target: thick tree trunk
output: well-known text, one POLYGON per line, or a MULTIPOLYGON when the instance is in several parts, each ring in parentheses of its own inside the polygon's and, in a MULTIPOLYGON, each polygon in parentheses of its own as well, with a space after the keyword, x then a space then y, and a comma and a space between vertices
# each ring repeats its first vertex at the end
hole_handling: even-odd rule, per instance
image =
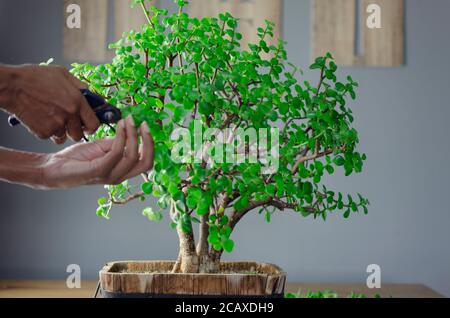
POLYGON ((191 227, 191 231, 187 233, 183 231, 180 227, 177 227, 177 230, 179 238, 179 247, 180 251, 179 258, 179 270, 176 272, 189 273, 195 273, 199 272, 199 258, 196 252, 195 243, 193 232, 191 227))
POLYGON ((201 222, 199 228, 199 239, 197 247, 197 254, 199 258, 199 273, 208 273, 215 272, 214 264, 210 261, 209 252, 209 245, 208 240, 209 230, 209 226, 207 223, 209 218, 208 214, 201 217, 201 222))
POLYGON ((209 216, 207 215, 203 215, 200 220, 199 233, 199 239, 197 247, 197 255, 201 258, 205 256, 207 256, 209 247, 208 241, 209 229, 208 220, 209 216))
POLYGON ((206 250, 206 253, 202 253, 198 254, 195 248, 194 238, 192 233, 185 233, 179 228, 178 233, 180 241, 180 252, 177 260, 172 271, 174 273, 216 273, 219 271, 220 257, 221 253, 215 252, 210 252, 206 250))
POLYGON ((195 241, 192 229, 189 233, 183 232, 182 228, 177 228, 177 232, 179 237, 179 246, 180 250, 178 258, 172 270, 173 273, 215 273, 219 272, 220 256, 216 251, 210 251, 208 242, 209 228, 207 223, 208 219, 208 215, 204 215, 201 219, 199 231, 199 239, 197 247, 195 245, 195 241))
POLYGON ((213 259, 209 256, 202 258, 200 266, 200 272, 203 273, 218 273, 219 271, 220 260, 215 260, 213 259))

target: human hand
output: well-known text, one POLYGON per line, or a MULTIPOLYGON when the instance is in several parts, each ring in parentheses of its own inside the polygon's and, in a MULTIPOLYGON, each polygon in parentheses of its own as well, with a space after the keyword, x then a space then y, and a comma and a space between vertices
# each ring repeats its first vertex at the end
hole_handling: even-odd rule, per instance
POLYGON ((138 134, 132 118, 129 117, 125 120, 120 121, 117 126, 116 139, 105 139, 83 144, 76 144, 58 153, 47 155, 42 170, 42 182, 45 188, 69 188, 82 185, 99 184, 118 184, 128 179, 150 170, 153 166, 154 143, 146 123, 142 124, 140 128, 140 132, 142 137, 142 142, 140 148, 138 145, 138 134))
POLYGON ((85 99, 80 92, 80 89, 87 88, 86 84, 78 80, 66 68, 59 66, 48 66, 25 65, 16 67, 9 67, 11 78, 9 97, 5 103, 5 109, 16 116, 28 129, 32 133, 42 139, 50 138, 57 144, 63 144, 67 138, 67 134, 73 141, 79 141, 84 137, 83 130, 90 134, 94 133, 98 129, 100 122, 85 99))

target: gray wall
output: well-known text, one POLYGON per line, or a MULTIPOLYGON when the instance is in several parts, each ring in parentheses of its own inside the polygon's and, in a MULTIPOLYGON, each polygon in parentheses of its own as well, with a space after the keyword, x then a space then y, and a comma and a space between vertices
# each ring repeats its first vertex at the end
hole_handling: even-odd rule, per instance
MULTIPOLYGON (((450 46, 447 33, 450 0, 406 0, 407 66, 398 68, 342 68, 341 74, 349 73, 361 83, 358 102, 353 103, 361 141, 361 149, 369 157, 363 173, 345 179, 341 174, 328 181, 330 186, 350 193, 361 192, 370 198, 372 205, 368 216, 358 215, 346 220, 337 215, 326 222, 303 218, 293 213, 281 213, 268 226, 259 215, 247 216, 234 236, 237 242, 236 251, 226 259, 249 259, 275 262, 287 270, 291 281, 350 282, 364 282, 366 265, 373 263, 381 265, 383 282, 423 282, 450 297, 450 217, 448 201, 449 158, 448 125, 450 110, 448 103, 450 46)), ((174 259, 177 252, 176 234, 166 224, 152 224, 142 216, 139 203, 113 210, 111 221, 106 222, 95 216, 96 198, 104 192, 100 186, 66 191, 41 192, 6 184, 0 184, 0 278, 63 278, 67 263, 81 264, 83 278, 93 278, 103 262, 118 259, 174 259)), ((53 55, 58 63, 64 63, 61 57, 61 43, 62 6, 54 1, 0 0, 0 63, 40 62, 53 55)), ((284 35, 292 61, 306 70, 310 51, 310 1, 284 0, 284 35)), ((0 144, 7 147, 37 151, 53 151, 58 148, 47 142, 34 140, 20 128, 10 129, 6 123, 0 125, 0 144)), ((0 115, 0 124, 7 118, 0 115)))

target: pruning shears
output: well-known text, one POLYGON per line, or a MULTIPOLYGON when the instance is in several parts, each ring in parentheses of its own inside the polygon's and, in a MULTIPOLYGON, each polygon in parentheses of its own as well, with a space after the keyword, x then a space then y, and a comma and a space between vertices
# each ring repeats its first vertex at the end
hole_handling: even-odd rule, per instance
MULTIPOLYGON (((106 102, 104 98, 99 95, 94 93, 87 89, 81 89, 80 92, 85 98, 92 109, 95 113, 101 124, 105 124, 109 126, 118 122, 122 117, 121 111, 116 107, 106 102)), ((10 126, 14 127, 20 124, 20 122, 14 114, 8 118, 8 122, 10 126)))

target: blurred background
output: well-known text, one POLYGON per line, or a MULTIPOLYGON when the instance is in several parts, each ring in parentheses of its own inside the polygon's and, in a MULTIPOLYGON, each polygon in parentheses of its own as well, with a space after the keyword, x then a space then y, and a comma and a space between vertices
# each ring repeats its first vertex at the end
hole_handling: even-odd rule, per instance
MULTIPOLYGON (((235 253, 226 256, 225 260, 255 260, 276 263, 288 272, 288 280, 297 282, 364 283, 367 277, 366 269, 369 264, 377 264, 381 267, 382 283, 423 283, 450 297, 450 210, 448 202, 450 171, 448 163, 450 153, 448 121, 450 114, 447 95, 450 87, 450 44, 448 38, 450 4, 449 0, 404 0, 404 40, 403 65, 392 67, 349 66, 340 68, 340 76, 350 75, 360 83, 357 100, 351 104, 355 114, 355 126, 360 134, 360 150, 368 156, 363 173, 346 178, 339 173, 326 181, 330 188, 350 193, 361 193, 371 200, 369 215, 354 215, 347 220, 336 214, 326 221, 309 219, 287 211, 274 216, 270 225, 257 213, 246 216, 232 236, 236 243, 235 253)), ((67 264, 80 264, 83 279, 95 279, 100 268, 106 261, 132 259, 176 259, 178 249, 177 234, 169 228, 167 216, 161 224, 148 221, 141 213, 144 204, 138 202, 113 209, 109 222, 95 216, 96 199, 105 194, 101 186, 62 191, 37 191, 0 182, 0 278, 38 278, 65 279, 67 264)), ((56 64, 69 65, 74 61, 63 57, 64 2, 51 0, 0 0, 0 64, 40 63, 53 56, 56 64)), ((317 74, 308 70, 312 48, 312 0, 283 0, 281 7, 281 35, 286 41, 290 61, 305 70, 305 79, 317 82, 317 74)), ((22 128, 9 128, 6 114, 0 114, 0 146, 39 152, 51 152, 62 149, 48 141, 37 141, 22 128)), ((172 0, 160 0, 160 6, 173 9, 172 0)), ((110 30, 106 40, 114 40, 114 35, 110 30)))

